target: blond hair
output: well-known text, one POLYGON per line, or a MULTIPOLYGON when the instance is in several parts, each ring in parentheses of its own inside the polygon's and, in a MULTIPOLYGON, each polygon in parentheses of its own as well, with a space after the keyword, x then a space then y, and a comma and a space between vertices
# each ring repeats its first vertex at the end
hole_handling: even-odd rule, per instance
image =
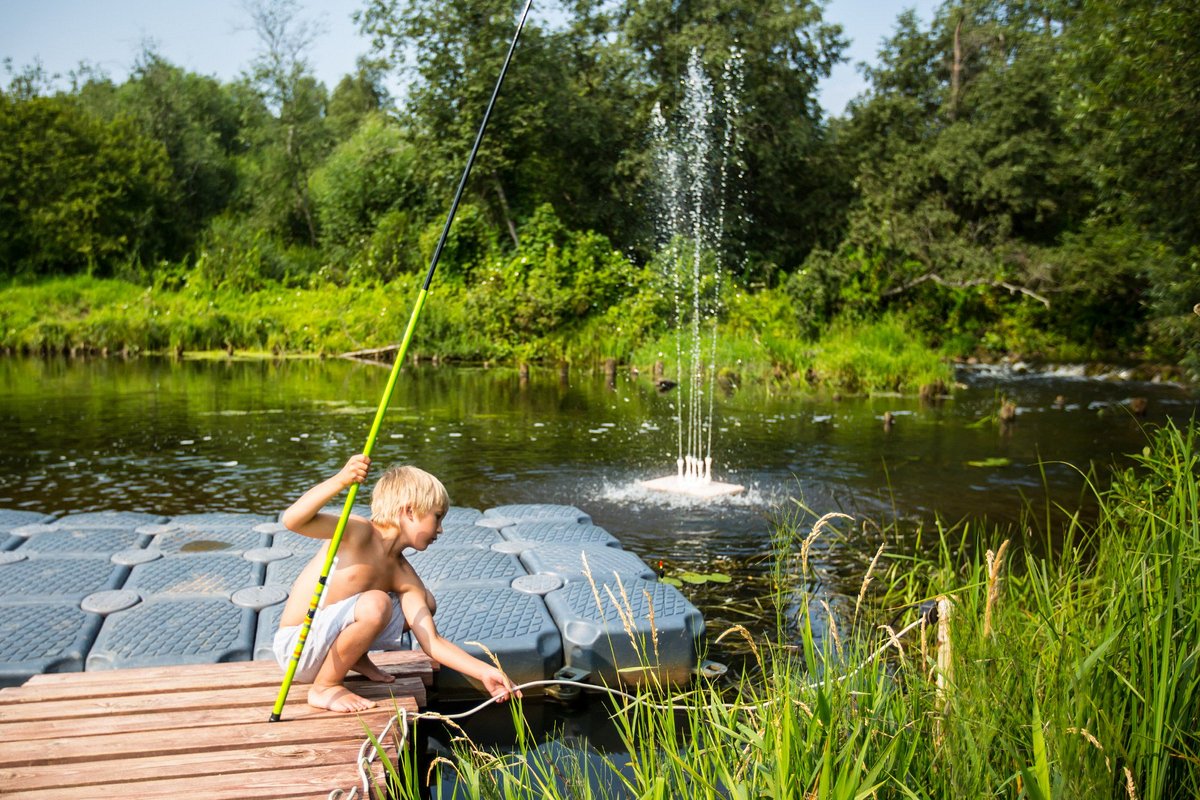
POLYGON ((449 496, 444 486, 434 475, 414 466, 395 466, 388 469, 379 479, 372 490, 371 507, 371 518, 374 523, 395 524, 408 508, 418 515, 434 512, 444 515, 449 507, 449 496))

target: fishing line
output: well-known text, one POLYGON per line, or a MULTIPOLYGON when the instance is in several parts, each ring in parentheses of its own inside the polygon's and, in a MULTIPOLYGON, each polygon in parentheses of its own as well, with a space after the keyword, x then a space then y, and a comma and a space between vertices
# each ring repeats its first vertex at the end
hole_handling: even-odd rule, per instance
MULTIPOLYGON (((378 434, 431 283, 486 128, 532 4, 532 0, 526 0, 522 13, 476 136, 439 239, 433 253, 426 277, 419 292, 366 441, 362 454, 369 457, 378 434)), ((269 720, 274 723, 279 720, 314 618, 328 582, 329 575, 359 488, 359 483, 352 483, 327 551, 326 557, 293 653, 290 660, 269 720)))

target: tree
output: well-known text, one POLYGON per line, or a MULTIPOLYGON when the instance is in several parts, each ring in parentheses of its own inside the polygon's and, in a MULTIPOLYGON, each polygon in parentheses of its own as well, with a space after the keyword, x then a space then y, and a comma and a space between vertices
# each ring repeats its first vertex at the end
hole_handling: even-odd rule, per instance
POLYGON ((851 213, 846 243, 884 271, 874 276, 872 293, 886 299, 927 283, 963 288, 996 287, 1050 304, 1049 294, 1064 288, 1049 251, 1065 232, 1076 229, 1090 210, 1090 184, 1079 165, 1057 105, 1055 63, 1061 44, 1059 29, 1044 11, 1017 3, 974 0, 943 6, 929 31, 920 31, 911 13, 901 17, 895 36, 886 44, 880 69, 867 72, 873 86, 867 96, 855 103, 845 133, 847 150, 857 153, 858 202, 851 213))
MULTIPOLYGON (((449 197, 456 184, 490 98, 514 28, 514 4, 489 0, 452 0, 445 2, 410 0, 372 0, 358 17, 362 29, 373 37, 378 51, 395 67, 414 61, 409 70, 412 76, 405 116, 414 141, 425 156, 430 181, 440 189, 436 196, 449 197)), ((488 209, 516 243, 516 218, 526 207, 526 193, 515 191, 517 163, 537 150, 546 115, 545 87, 557 70, 546 73, 539 68, 548 65, 542 33, 537 24, 528 24, 522 36, 518 64, 507 75, 502 101, 496 104, 489 126, 487 144, 478 154, 468 192, 469 199, 488 209), (512 198, 521 203, 514 211, 512 198)))
POLYGON ((163 254, 172 259, 181 259, 191 250, 210 219, 228 204, 236 187, 235 156, 244 148, 241 136, 241 111, 234 96, 214 78, 188 72, 170 63, 153 50, 145 50, 141 55, 129 80, 113 91, 107 101, 93 96, 106 93, 103 86, 93 81, 81 88, 80 99, 99 110, 107 105, 107 116, 124 115, 133 121, 144 135, 163 144, 170 161, 175 189, 174 208, 160 223, 158 233, 163 242, 163 254))
POLYGON ((1097 176, 1104 202, 1151 231, 1158 232, 1181 252, 1200 244, 1200 137, 1200 49, 1200 5, 1182 0, 1102 0, 1082 4, 1064 31, 1067 47, 1064 57, 1063 96, 1091 172, 1097 176))
POLYGON ((308 176, 329 151, 332 141, 324 119, 327 98, 325 87, 313 78, 305 54, 318 32, 314 24, 302 18, 292 0, 246 0, 245 7, 259 40, 260 49, 250 69, 249 80, 258 91, 270 114, 259 128, 248 131, 258 152, 245 166, 243 174, 249 191, 244 195, 255 209, 264 228, 288 241, 315 246, 318 241, 317 223, 308 189, 308 176))
POLYGON ((419 205, 422 199, 422 189, 414 174, 419 152, 407 141, 399 124, 383 115, 375 114, 365 119, 354 135, 336 148, 312 177, 311 182, 321 220, 323 240, 343 244, 370 235, 381 216, 396 208, 411 208, 419 205))
POLYGON ((37 275, 85 271, 106 275, 125 262, 153 261, 160 256, 158 226, 173 198, 170 163, 163 145, 142 135, 132 121, 122 116, 108 122, 86 112, 73 96, 33 97, 22 100, 0 93, 0 263, 7 275, 37 275))
POLYGON ((370 59, 360 58, 356 72, 343 77, 334 89, 328 102, 326 118, 332 135, 336 141, 343 142, 350 138, 360 123, 374 112, 384 109, 391 102, 383 82, 383 65, 370 59))

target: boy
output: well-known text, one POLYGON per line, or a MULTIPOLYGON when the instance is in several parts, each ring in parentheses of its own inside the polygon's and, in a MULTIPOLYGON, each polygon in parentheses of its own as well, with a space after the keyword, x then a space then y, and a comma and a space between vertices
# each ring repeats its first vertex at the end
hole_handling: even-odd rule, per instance
MULTIPOLYGON (((390 683, 395 678, 379 669, 367 656, 368 649, 395 649, 404 630, 411 629, 420 647, 435 661, 480 681, 490 695, 506 700, 514 686, 499 669, 473 657, 439 635, 433 621, 434 600, 401 552, 406 546, 422 552, 436 539, 449 506, 447 491, 438 479, 413 466, 391 468, 378 481, 372 493, 370 521, 356 514, 349 517, 336 555, 337 563, 326 585, 322 606, 316 614, 293 679, 312 683, 307 700, 311 706, 349 713, 373 707, 375 703, 346 689, 342 682, 350 669, 372 680, 390 683)), ((371 461, 361 454, 353 456, 339 473, 308 490, 283 515, 281 521, 290 530, 311 538, 332 539, 339 517, 321 511, 339 492, 365 480, 371 461)), ((277 660, 285 670, 294 651, 326 554, 326 544, 302 571, 293 585, 273 643, 277 660)))

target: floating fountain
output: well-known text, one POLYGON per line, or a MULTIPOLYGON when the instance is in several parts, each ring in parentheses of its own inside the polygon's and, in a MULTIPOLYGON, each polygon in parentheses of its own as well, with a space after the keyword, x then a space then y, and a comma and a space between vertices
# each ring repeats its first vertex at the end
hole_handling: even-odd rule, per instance
POLYGON ((709 498, 741 493, 744 486, 713 480, 713 419, 716 383, 716 339, 722 280, 727 189, 735 181, 740 147, 737 131, 742 74, 740 53, 733 51, 725 67, 719 94, 703 68, 698 50, 692 50, 683 84, 682 102, 670 126, 657 104, 652 116, 655 141, 660 261, 674 296, 676 360, 678 372, 676 474, 640 482, 649 489, 709 498))

